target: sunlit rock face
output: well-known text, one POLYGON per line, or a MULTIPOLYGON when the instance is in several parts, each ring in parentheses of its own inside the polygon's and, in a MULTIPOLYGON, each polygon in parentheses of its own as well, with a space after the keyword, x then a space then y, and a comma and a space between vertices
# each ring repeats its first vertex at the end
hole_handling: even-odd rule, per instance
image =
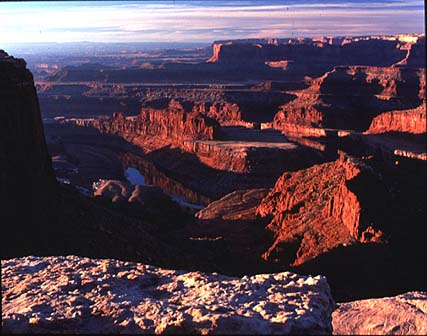
POLYGON ((270 274, 262 274, 250 277, 237 278, 214 274, 168 270, 146 265, 109 259, 92 259, 73 256, 61 257, 30 257, 2 260, 2 327, 5 332, 32 333, 152 333, 205 334, 209 333, 226 334, 328 334, 332 332, 331 315, 335 306, 326 279, 321 276, 302 276, 289 272, 270 274))
POLYGON ((409 292, 398 296, 375 299, 369 299, 339 304, 338 308, 333 314, 333 325, 334 329, 333 333, 339 335, 354 335, 358 334, 362 335, 423 335, 427 334, 427 292, 409 292))
POLYGON ((426 118, 426 107, 425 102, 417 108, 405 110, 396 110, 383 113, 373 119, 369 128, 365 133, 368 134, 378 134, 390 132, 400 132, 416 134, 427 133, 426 118))
POLYGON ((290 173, 285 173, 278 179, 274 188, 261 202, 257 209, 257 213, 263 217, 273 216, 267 228, 273 235, 274 241, 262 257, 269 261, 299 265, 326 252, 339 245, 347 246, 359 242, 380 242, 382 234, 379 223, 383 222, 385 191, 379 179, 362 160, 357 160, 340 152, 340 157, 335 161, 326 163, 290 173), (366 192, 368 186, 371 188, 366 192))
POLYGON ((86 120, 79 119, 75 121, 77 124, 85 126, 93 126, 103 133, 118 135, 136 144, 155 149, 168 145, 178 145, 185 139, 213 140, 218 130, 219 124, 214 120, 196 111, 188 110, 188 107, 183 105, 177 101, 171 100, 168 107, 164 109, 143 108, 138 116, 129 117, 125 117, 120 113, 115 113, 112 118, 108 119, 86 120))

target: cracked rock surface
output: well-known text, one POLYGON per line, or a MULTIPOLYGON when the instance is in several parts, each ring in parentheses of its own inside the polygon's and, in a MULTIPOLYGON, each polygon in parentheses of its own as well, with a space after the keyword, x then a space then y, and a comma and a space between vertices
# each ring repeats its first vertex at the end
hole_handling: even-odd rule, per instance
POLYGON ((290 272, 257 275, 249 277, 237 278, 215 274, 168 270, 142 264, 108 259, 91 259, 74 256, 44 257, 29 256, 2 261, 2 328, 4 332, 21 333, 171 333, 266 334, 327 334, 332 332, 331 315, 335 305, 330 293, 329 285, 324 277, 301 276, 290 272))
POLYGON ((340 304, 336 311, 333 314, 333 320, 334 334, 341 335, 349 334, 350 335, 360 334, 365 335, 427 335, 427 292, 409 292, 398 296, 375 299, 370 299, 362 300, 340 304))

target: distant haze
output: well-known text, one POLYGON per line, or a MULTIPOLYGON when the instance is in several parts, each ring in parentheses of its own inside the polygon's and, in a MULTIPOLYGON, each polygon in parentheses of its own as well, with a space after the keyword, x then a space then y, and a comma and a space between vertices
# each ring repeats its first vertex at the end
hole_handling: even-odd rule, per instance
POLYGON ((136 1, 32 2, 0 2, 0 49, 2 43, 53 42, 78 42, 82 41, 107 42, 210 42, 214 40, 275 37, 308 37, 330 35, 368 35, 410 33, 424 33, 424 2, 420 0, 384 1, 380 0, 374 1, 355 0, 351 1, 326 0, 322 1, 309 0, 255 1, 196 1, 171 0, 167 1, 136 1))

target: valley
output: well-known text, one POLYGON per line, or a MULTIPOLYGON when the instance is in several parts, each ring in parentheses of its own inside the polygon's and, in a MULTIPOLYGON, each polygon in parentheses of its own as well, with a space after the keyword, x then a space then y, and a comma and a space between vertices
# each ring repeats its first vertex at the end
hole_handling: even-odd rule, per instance
MULTIPOLYGON (((58 272, 67 272, 55 266, 62 255, 73 268, 86 263, 100 268, 112 284, 116 282, 127 288, 122 271, 149 267, 168 284, 168 277, 181 277, 181 273, 169 273, 164 269, 185 270, 183 277, 205 277, 204 273, 222 273, 217 278, 250 277, 255 284, 265 274, 299 273, 308 286, 322 284, 323 278, 310 278, 313 273, 327 278, 330 298, 342 302, 398 295, 410 291, 423 291, 427 282, 426 269, 422 265, 427 256, 425 246, 427 212, 424 195, 427 186, 425 34, 412 35, 238 40, 216 41, 211 45, 145 49, 140 45, 109 47, 95 55, 85 49, 69 55, 58 51, 28 55, 29 62, 0 50, 0 80, 2 116, 2 183, 5 187, 5 213, 14 224, 8 227, 2 239, 2 257, 9 273, 16 263, 26 265, 44 263, 58 272), (121 276, 111 281, 108 266, 103 267, 98 259, 125 260, 117 263, 121 276)), ((163 300, 162 293, 174 291, 168 287, 149 294, 163 300)), ((185 287, 185 295, 193 295, 190 287, 185 287)), ((328 306, 328 317, 334 309, 328 306)))

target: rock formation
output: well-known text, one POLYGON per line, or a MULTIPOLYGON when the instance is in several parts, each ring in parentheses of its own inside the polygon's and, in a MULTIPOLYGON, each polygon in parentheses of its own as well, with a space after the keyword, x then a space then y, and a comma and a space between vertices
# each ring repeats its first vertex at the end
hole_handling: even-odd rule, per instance
POLYGON ((207 61, 213 64, 220 64, 226 68, 243 68, 259 69, 259 72, 269 73, 269 80, 284 77, 288 80, 303 80, 305 76, 317 77, 337 66, 344 66, 355 65, 389 67, 393 66, 404 67, 414 67, 423 68, 425 63, 425 36, 417 36, 406 40, 400 37, 372 36, 365 37, 337 38, 328 40, 302 39, 292 39, 282 40, 277 43, 270 43, 266 40, 250 41, 246 40, 218 41, 213 44, 213 56, 207 61))
MULTIPOLYGON (((193 255, 189 261, 179 246, 164 242, 176 228, 177 223, 182 225, 188 218, 175 203, 169 200, 171 212, 164 212, 162 206, 163 202, 154 202, 148 207, 132 203, 120 204, 84 197, 75 189, 70 186, 59 187, 56 182, 45 142, 43 127, 32 75, 25 67, 25 62, 1 52, 0 57, 0 95, 2 140, 0 144, 1 164, 1 195, 3 212, 2 259, 26 255, 80 254, 95 257, 113 256, 117 258, 130 259, 169 266, 180 267, 185 264, 189 267, 198 267, 200 259, 193 255)), ((143 202, 148 201, 140 191, 136 196, 143 202)), ((151 197, 150 202, 155 201, 155 197, 151 197)))
POLYGON ((184 139, 201 139, 203 140, 214 139, 218 126, 217 122, 196 111, 189 111, 181 104, 177 101, 171 100, 167 109, 163 110, 148 108, 143 108, 138 116, 130 117, 125 117, 120 113, 115 113, 111 119, 99 119, 86 121, 87 123, 96 128, 102 133, 114 134, 122 137, 131 142, 138 144, 143 144, 149 148, 156 149, 171 144, 179 146, 184 139))
POLYGON ((373 119, 369 128, 365 133, 368 134, 377 134, 389 132, 401 132, 415 134, 419 134, 426 133, 427 131, 426 106, 424 101, 419 107, 413 109, 396 111, 384 112, 373 119))
POLYGON ((47 150, 37 96, 32 75, 27 68, 24 60, 15 58, 0 50, 0 98, 1 118, 0 127, 1 139, 0 143, 1 171, 1 182, 2 216, 3 230, 1 242, 2 246, 2 257, 19 254, 23 255, 37 245, 43 249, 55 244, 49 240, 49 235, 56 233, 56 218, 57 196, 56 183, 52 168, 50 157, 47 150))
POLYGON ((340 335, 354 335, 358 334, 362 335, 423 335, 427 334, 427 292, 409 292, 394 297, 376 298, 344 303, 339 304, 337 309, 333 312, 333 334, 340 335))
POLYGON ((295 133, 295 127, 298 126, 343 129, 351 129, 361 131, 367 130, 373 118, 382 112, 393 110, 400 110, 418 107, 425 99, 425 71, 421 69, 409 68, 373 67, 351 66, 347 67, 336 67, 331 71, 312 81, 311 87, 294 93, 297 97, 292 101, 283 105, 274 118, 274 127, 283 131, 295 133))
POLYGON ((414 43, 403 44, 400 47, 401 50, 405 50, 407 53, 405 57, 393 66, 407 66, 421 68, 425 68, 426 64, 425 43, 425 35, 418 38, 416 42, 414 43))
POLYGON ((205 221, 208 220, 237 220, 254 219, 256 215, 256 210, 261 201, 268 193, 270 189, 252 189, 248 190, 240 190, 230 193, 218 200, 211 203, 205 208, 199 211, 196 215, 196 217, 205 221))
POLYGON ((131 153, 125 153, 121 159, 124 167, 133 167, 139 170, 144 177, 145 183, 148 185, 155 185, 160 187, 165 192, 170 195, 179 195, 192 203, 206 205, 211 203, 211 199, 187 187, 182 183, 173 179, 162 172, 151 162, 131 153))
POLYGON ((102 180, 94 183, 94 196, 103 196, 108 198, 115 202, 122 202, 126 201, 131 202, 136 202, 141 204, 154 206, 160 203, 167 203, 168 199, 170 201, 169 197, 163 193, 159 187, 155 186, 132 185, 127 182, 115 180, 102 180))
POLYGON ((406 51, 399 48, 400 45, 398 41, 394 41, 382 39, 368 39, 364 40, 350 40, 348 44, 338 45, 325 44, 321 45, 315 44, 311 41, 300 43, 293 41, 277 44, 271 44, 259 42, 252 43, 243 41, 214 42, 213 47, 213 55, 208 62, 231 64, 230 63, 260 62, 275 61, 293 61, 301 63, 310 64, 310 60, 318 65, 346 65, 350 64, 371 65, 379 65, 390 66, 405 57, 406 51))
POLYGON ((356 159, 342 153, 337 160, 294 172, 284 173, 272 190, 241 190, 233 192, 212 203, 197 213, 197 225, 188 229, 193 236, 214 239, 221 239, 222 249, 228 251, 220 263, 228 271, 245 274, 252 269, 273 272, 290 268, 298 273, 309 274, 324 273, 332 285, 334 297, 342 301, 385 295, 393 295, 403 290, 422 290, 426 278, 425 269, 419 266, 419 260, 426 258, 421 236, 425 231, 426 208, 422 205, 422 196, 426 181, 424 171, 425 163, 414 160, 399 160, 399 164, 387 165, 382 158, 368 158, 356 159), (416 272, 415 276, 407 278, 407 272, 416 272), (265 261, 260 263, 261 255, 265 261))
POLYGON ((221 126, 214 120, 200 113, 198 109, 200 105, 187 101, 183 104, 171 99, 168 109, 143 108, 140 115, 126 118, 119 114, 110 119, 70 119, 69 121, 85 126, 92 126, 104 133, 118 135, 138 146, 148 154, 147 159, 153 162, 160 170, 168 171, 169 175, 187 187, 209 198, 217 198, 237 189, 270 187, 283 171, 297 170, 325 160, 324 155, 309 148, 291 143, 278 130, 250 128, 239 126, 221 126))
POLYGON ((200 103, 195 106, 195 109, 199 112, 217 121, 222 125, 237 125, 244 124, 244 121, 242 119, 242 114, 240 108, 236 103, 222 102, 216 102, 214 103, 200 103))
POLYGON ((274 188, 262 201, 257 210, 258 214, 263 217, 273 216, 267 228, 272 233, 274 242, 264 254, 262 258, 283 264, 299 265, 339 245, 349 245, 358 242, 372 242, 381 241, 382 237, 381 227, 384 219, 376 215, 384 209, 384 195, 382 200, 376 199, 374 208, 372 203, 367 202, 367 196, 362 194, 363 185, 369 185, 371 196, 382 192, 380 183, 369 167, 362 162, 341 154, 337 161, 326 163, 292 173, 284 173, 278 180, 274 188))
POLYGON ((331 315, 335 306, 325 277, 300 276, 289 272, 273 274, 261 274, 251 277, 235 278, 214 274, 168 270, 142 264, 106 259, 102 260, 69 256, 65 257, 27 257, 2 261, 2 331, 7 332, 32 333, 142 333, 253 334, 327 334, 332 332, 331 315))
POLYGON ((279 174, 285 170, 293 170, 300 164, 306 162, 309 158, 311 152, 289 142, 277 143, 248 142, 230 141, 195 141, 192 140, 183 142, 182 149, 189 153, 194 153, 203 164, 216 169, 242 173, 256 173, 268 176, 279 174), (277 160, 275 165, 271 164, 273 159, 277 160))

